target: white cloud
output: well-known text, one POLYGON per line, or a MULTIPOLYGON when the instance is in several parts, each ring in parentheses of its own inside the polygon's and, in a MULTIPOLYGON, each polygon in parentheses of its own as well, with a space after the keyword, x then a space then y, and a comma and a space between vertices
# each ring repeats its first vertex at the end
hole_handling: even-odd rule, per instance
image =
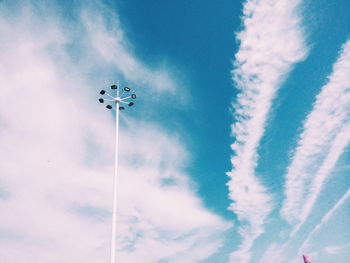
POLYGON ((165 137, 163 131, 159 131, 159 128, 149 127, 142 125, 142 129, 135 128, 125 133, 121 141, 123 142, 121 151, 124 156, 122 162, 127 168, 120 173, 128 176, 121 178, 120 183, 123 187, 120 191, 120 201, 121 205, 120 212, 122 219, 128 222, 124 227, 120 245, 126 249, 121 254, 122 261, 130 261, 131 255, 134 262, 156 262, 166 255, 170 255, 169 262, 195 262, 212 254, 221 244, 218 234, 230 226, 222 221, 216 216, 202 208, 200 201, 193 195, 186 178, 178 167, 187 158, 187 153, 183 151, 178 140, 170 137, 165 137), (152 256, 149 251, 155 251, 152 256), (138 149, 136 153, 134 149, 138 149), (148 257, 148 261, 144 260, 148 257))
POLYGON ((284 249, 286 248, 287 244, 280 245, 279 243, 271 243, 267 249, 264 253, 259 262, 263 263, 278 262, 285 262, 285 253, 284 249))
POLYGON ((121 229, 120 247, 125 248, 120 253, 121 260, 128 263, 132 258, 132 262, 155 262, 165 257, 169 257, 169 262, 194 262, 207 257, 217 250, 221 245, 219 234, 229 226, 217 217, 204 209, 189 187, 189 183, 179 167, 187 157, 187 153, 183 151, 178 140, 173 138, 164 136, 164 132, 158 128, 142 125, 142 130, 137 127, 125 133, 121 140, 123 157, 122 162, 126 168, 121 169, 120 173, 128 176, 121 177, 120 184, 124 186, 120 190, 120 207, 121 221, 126 222, 121 229))
POLYGON ((231 179, 228 184, 230 192, 229 196, 233 202, 230 208, 238 217, 243 225, 240 231, 243 237, 243 242, 239 249, 231 254, 231 262, 248 262, 250 257, 249 251, 255 241, 264 231, 264 224, 268 215, 272 211, 271 197, 254 172, 258 161, 257 149, 264 132, 272 102, 276 95, 277 91, 285 77, 291 70, 293 65, 305 57, 307 50, 304 43, 303 33, 300 26, 300 16, 298 12, 299 1, 250 0, 245 3, 243 13, 244 29, 236 36, 240 42, 240 47, 235 57, 233 78, 237 88, 241 90, 237 97, 237 102, 234 106, 236 120, 232 128, 236 141, 231 146, 235 154, 231 160, 234 169, 228 173, 231 179))
POLYGON ((343 250, 350 247, 350 243, 348 243, 346 244, 334 246, 329 246, 325 248, 325 251, 329 254, 334 254, 334 255, 338 254, 343 250))
MULTIPOLYGON (((1 167, 0 190, 0 257, 5 263, 35 262, 40 263, 53 262, 96 262, 109 257, 110 235, 110 216, 113 167, 113 118, 96 100, 97 86, 115 78, 115 71, 122 72, 125 79, 142 84, 141 76, 134 77, 134 72, 161 79, 165 86, 150 88, 147 92, 160 94, 176 87, 167 71, 147 68, 124 45, 124 36, 116 34, 114 30, 109 31, 99 12, 99 4, 82 10, 82 19, 67 21, 56 15, 64 12, 59 7, 28 4, 11 9, 2 8, 0 20, 0 77, 2 81, 0 111, 0 159, 1 167), (125 67, 112 59, 108 65, 109 56, 127 59, 125 67), (106 69, 107 73, 96 74, 95 69, 106 69), (86 21, 93 18, 97 21, 92 25, 86 21)), ((191 187, 188 177, 183 171, 188 154, 175 133, 171 134, 158 125, 140 122, 128 117, 128 124, 135 129, 124 128, 121 133, 121 154, 119 201, 119 221, 117 229, 119 245, 118 258, 125 262, 154 262, 162 259, 168 262, 196 262, 213 254, 221 245, 222 239, 220 234, 230 226, 218 216, 205 209, 191 187)))
MULTIPOLYGON (((171 79, 170 72, 165 69, 161 68, 153 70, 147 67, 130 53, 131 48, 125 38, 124 33, 120 27, 117 18, 114 19, 114 28, 109 30, 103 26, 106 24, 106 18, 98 15, 99 14, 90 11, 88 12, 82 12, 82 19, 86 27, 87 36, 87 40, 94 50, 105 62, 113 65, 122 73, 125 78, 141 85, 150 85, 154 89, 159 92, 167 91, 172 93, 179 87, 175 87, 175 83, 168 80, 171 79)), ((105 15, 116 16, 109 12, 105 15)))
POLYGON ((310 233, 309 232, 306 238, 300 247, 299 252, 300 254, 302 250, 307 247, 313 235, 323 227, 330 219, 337 210, 337 209, 343 205, 345 201, 347 201, 350 196, 350 188, 337 202, 322 218, 320 222, 316 225, 310 233))
POLYGON ((337 62, 334 64, 333 71, 329 78, 329 82, 323 87, 317 98, 313 109, 306 119, 302 133, 290 165, 286 176, 285 193, 286 198, 283 204, 281 213, 284 218, 290 222, 298 222, 292 233, 295 233, 305 221, 310 213, 325 182, 336 163, 350 141, 350 128, 349 124, 350 104, 350 81, 348 77, 350 74, 350 40, 343 47, 337 62))
POLYGON ((339 158, 344 151, 347 146, 350 142, 350 124, 341 129, 335 138, 328 153, 316 175, 314 177, 311 188, 310 188, 307 200, 304 200, 303 207, 300 216, 300 223, 296 225, 293 229, 292 234, 294 234, 301 226, 305 221, 310 214, 313 207, 318 197, 319 193, 320 193, 327 178, 334 167, 339 158))

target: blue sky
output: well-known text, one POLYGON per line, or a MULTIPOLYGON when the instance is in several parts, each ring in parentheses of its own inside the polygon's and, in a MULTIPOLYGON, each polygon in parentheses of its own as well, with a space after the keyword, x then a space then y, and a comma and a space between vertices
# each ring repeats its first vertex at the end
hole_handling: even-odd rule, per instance
POLYGON ((139 0, 99 1, 6 1, 0 1, 0 75, 2 93, 0 107, 0 212, 0 258, 2 263, 34 262, 96 262, 109 260, 114 143, 114 115, 98 103, 98 92, 119 80, 121 84, 130 86, 138 96, 134 107, 122 113, 121 120, 119 191, 118 199, 117 258, 120 262, 165 263, 234 263, 301 262, 303 253, 308 254, 314 262, 324 263, 334 261, 346 263, 349 258, 350 166, 350 4, 347 0, 329 1, 318 0, 176 1, 143 1, 139 0))

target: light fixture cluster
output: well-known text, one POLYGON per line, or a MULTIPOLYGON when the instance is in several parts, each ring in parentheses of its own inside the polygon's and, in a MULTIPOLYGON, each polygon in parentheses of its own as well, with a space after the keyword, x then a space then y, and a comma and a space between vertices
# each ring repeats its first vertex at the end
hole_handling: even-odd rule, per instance
MULTIPOLYGON (((132 100, 136 99, 136 94, 134 94, 128 95, 131 90, 129 87, 125 87, 121 90, 119 88, 117 85, 112 85, 110 88, 113 90, 117 90, 117 96, 115 97, 106 92, 106 90, 101 90, 100 93, 101 95, 105 95, 110 98, 99 98, 99 102, 101 103, 110 102, 114 102, 116 106, 114 106, 119 108, 119 110, 123 110, 126 108, 120 104, 124 104, 130 107, 134 105, 134 102, 130 101, 131 98, 132 100), (120 92, 121 91, 122 91, 121 95, 120 92)), ((114 107, 110 104, 109 104, 105 106, 107 109, 111 109, 114 107)))

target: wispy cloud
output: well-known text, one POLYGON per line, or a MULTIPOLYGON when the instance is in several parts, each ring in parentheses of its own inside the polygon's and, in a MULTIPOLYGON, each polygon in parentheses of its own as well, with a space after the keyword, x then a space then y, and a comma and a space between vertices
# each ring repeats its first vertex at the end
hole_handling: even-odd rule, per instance
POLYGON ((329 246, 325 248, 325 251, 329 254, 338 254, 343 250, 347 248, 350 248, 350 243, 348 243, 346 244, 334 246, 329 246))
POLYGON ((261 263, 278 262, 285 262, 285 254, 284 250, 287 245, 286 243, 282 245, 281 245, 278 243, 271 243, 264 253, 259 262, 261 263))
POLYGON ((120 178, 120 184, 124 185, 120 190, 121 194, 120 203, 120 215, 121 221, 125 223, 120 230, 122 232, 119 241, 121 258, 126 262, 153 262, 167 258, 167 262, 196 262, 209 256, 221 246, 220 234, 230 226, 213 214, 203 208, 199 200, 193 193, 189 185, 188 179, 178 166, 181 167, 188 154, 183 149, 178 139, 166 135, 161 128, 143 124, 141 128, 136 126, 124 133, 122 139, 122 151, 124 156, 121 161, 124 165, 124 169, 120 172, 126 176, 120 178))
POLYGON ((173 93, 179 87, 175 87, 175 83, 168 80, 172 78, 171 71, 161 67, 157 68, 153 68, 146 66, 132 54, 131 47, 124 35, 124 33, 119 24, 117 17, 112 12, 104 10, 106 12, 106 16, 114 17, 113 26, 109 25, 108 27, 104 26, 110 21, 104 16, 98 15, 97 11, 90 10, 87 12, 82 12, 81 16, 86 30, 86 41, 92 46, 92 50, 98 54, 105 63, 113 65, 118 69, 124 77, 141 85, 147 85, 159 92, 165 92, 165 91, 173 93))
POLYGON ((230 208, 238 217, 242 224, 240 231, 244 240, 239 249, 231 254, 231 262, 248 262, 250 257, 249 251, 253 244, 254 240, 264 232, 263 226, 272 208, 271 197, 254 173, 258 160, 257 151, 261 139, 264 133, 268 116, 272 102, 285 77, 296 63, 304 58, 307 52, 304 40, 303 32, 300 25, 299 1, 249 0, 244 4, 243 15, 244 29, 236 35, 240 43, 240 47, 235 57, 233 77, 235 83, 240 92, 234 105, 235 113, 235 124, 231 127, 236 140, 231 146, 235 154, 231 160, 234 169, 228 173, 231 179, 228 184, 230 192, 229 197, 233 202, 230 208))
MULTIPOLYGON (((161 95, 177 86, 165 69, 150 68, 143 65, 125 44, 124 36, 118 34, 119 24, 109 27, 101 14, 108 12, 99 5, 77 9, 73 19, 67 20, 59 15, 67 13, 59 7, 36 1, 33 5, 28 2, 11 9, 1 5, 0 28, 0 73, 2 93, 0 107, 0 156, 1 162, 0 195, 0 259, 10 263, 32 261, 40 263, 49 262, 97 262, 108 258, 110 239, 110 216, 113 167, 113 117, 95 100, 101 84, 114 80, 118 75, 139 85, 147 83, 147 76, 161 77, 163 86, 148 86, 147 93, 161 95), (122 66, 109 56, 127 59, 122 66), (146 82, 139 80, 135 73, 139 73, 146 77, 146 82), (101 56, 102 49, 106 56, 101 56), (91 25, 93 19, 96 23, 91 25)), ((128 122, 134 129, 123 128, 121 135, 120 197, 118 232, 118 257, 125 262, 136 262, 151 263, 159 261, 193 263, 208 257, 222 245, 221 233, 231 225, 206 209, 194 192, 187 176, 183 171, 188 154, 175 132, 169 132, 158 125, 128 118, 128 122)), ((148 110, 140 103, 138 107, 142 110, 148 110)))
POLYGON ((326 179, 330 174, 337 161, 350 141, 350 128, 349 124, 350 108, 350 81, 348 76, 350 75, 350 41, 344 44, 337 61, 334 65, 332 74, 330 75, 328 83, 323 87, 320 93, 317 97, 313 109, 306 119, 302 133, 290 165, 286 176, 285 193, 286 198, 283 204, 281 213, 284 218, 290 222, 295 222, 299 223, 293 229, 292 234, 296 232, 305 221, 310 213, 314 205, 326 179))
POLYGON ((307 246, 311 239, 313 235, 323 227, 323 225, 327 223, 331 218, 338 208, 342 206, 343 205, 345 201, 347 201, 350 196, 350 188, 337 202, 323 217, 320 222, 321 223, 318 223, 308 235, 305 240, 300 247, 299 251, 299 255, 303 249, 307 246))

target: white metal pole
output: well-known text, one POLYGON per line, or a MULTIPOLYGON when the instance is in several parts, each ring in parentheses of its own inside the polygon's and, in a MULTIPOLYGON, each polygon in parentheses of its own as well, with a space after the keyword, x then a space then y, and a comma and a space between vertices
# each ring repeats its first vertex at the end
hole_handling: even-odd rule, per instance
POLYGON ((111 247, 111 263, 115 263, 116 251, 116 234, 117 212, 117 193, 118 165, 118 154, 119 132, 119 82, 118 80, 117 98, 116 105, 115 103, 116 111, 116 122, 115 126, 116 132, 115 155, 115 172, 113 181, 113 201, 112 220, 112 226, 111 247))

